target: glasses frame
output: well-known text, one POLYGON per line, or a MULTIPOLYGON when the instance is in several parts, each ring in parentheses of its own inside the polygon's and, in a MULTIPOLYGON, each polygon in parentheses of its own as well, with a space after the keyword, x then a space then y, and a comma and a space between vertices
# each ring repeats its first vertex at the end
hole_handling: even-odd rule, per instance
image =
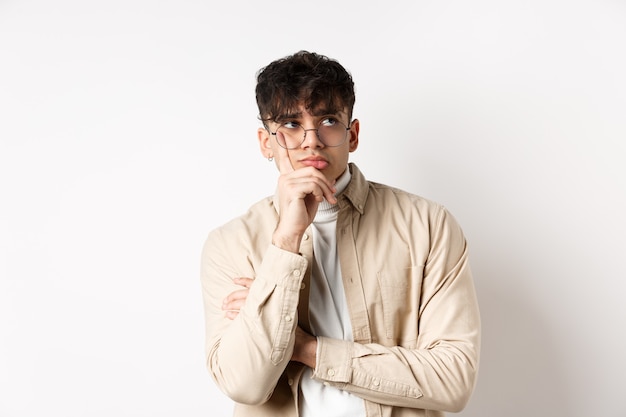
MULTIPOLYGON (((318 139, 326 147, 337 147, 343 145, 346 141, 348 136, 347 132, 351 130, 352 120, 347 126, 339 120, 335 120, 339 123, 344 126, 346 133, 345 137, 339 144, 333 145, 327 145, 324 141, 319 134, 319 128, 307 129, 300 125, 298 126, 305 132, 300 143, 294 147, 283 146, 278 139, 277 135, 278 129, 282 128, 282 123, 274 133, 268 127, 267 129, 270 134, 274 136, 278 145, 284 149, 291 150, 299 148, 306 140, 306 136, 308 131, 315 131, 318 139)), ((322 119, 319 124, 323 122, 324 119, 322 119)))

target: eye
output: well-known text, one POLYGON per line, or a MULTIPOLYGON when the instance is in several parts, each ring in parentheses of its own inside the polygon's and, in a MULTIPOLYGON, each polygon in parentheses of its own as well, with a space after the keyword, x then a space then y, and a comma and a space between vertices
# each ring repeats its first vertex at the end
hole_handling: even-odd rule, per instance
POLYGON ((332 117, 327 117, 320 121, 320 126, 331 127, 337 124, 338 122, 338 120, 336 118, 332 117))
POLYGON ((281 127, 283 127, 287 129, 297 129, 300 127, 299 124, 293 121, 286 121, 288 122, 284 122, 281 127))

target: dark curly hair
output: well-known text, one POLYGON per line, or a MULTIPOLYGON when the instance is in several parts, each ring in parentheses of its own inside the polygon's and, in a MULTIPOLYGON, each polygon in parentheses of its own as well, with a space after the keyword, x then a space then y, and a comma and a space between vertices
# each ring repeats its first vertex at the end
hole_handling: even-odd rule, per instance
POLYGON ((351 74, 338 62, 323 55, 306 51, 300 51, 292 55, 276 60, 260 70, 257 74, 256 99, 259 112, 259 118, 265 125, 267 121, 280 122, 282 117, 286 115, 297 113, 298 105, 303 103, 307 110, 314 114, 322 111, 326 113, 336 113, 345 110, 351 121, 353 108, 355 101, 354 84, 351 74))

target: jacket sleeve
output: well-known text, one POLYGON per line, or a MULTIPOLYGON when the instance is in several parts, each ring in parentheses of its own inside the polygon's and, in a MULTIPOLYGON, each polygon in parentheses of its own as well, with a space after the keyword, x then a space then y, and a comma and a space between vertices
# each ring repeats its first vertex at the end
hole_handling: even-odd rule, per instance
POLYGON ((255 276, 246 277, 255 278, 244 306, 234 320, 227 319, 221 307, 224 298, 233 291, 241 288, 233 283, 232 278, 243 276, 242 259, 246 261, 246 252, 231 239, 225 239, 219 230, 210 234, 203 247, 201 273, 206 329, 206 365, 216 383, 225 394, 238 403, 254 405, 264 403, 269 399, 292 355, 297 318, 297 309, 301 283, 306 271, 308 261, 303 257, 280 249, 270 244, 258 268, 254 271, 248 267, 255 276))
POLYGON ((367 400, 380 404, 413 408, 457 412, 464 408, 473 390, 478 368, 480 340, 480 320, 478 306, 469 264, 465 239, 456 221, 442 208, 437 218, 431 236, 430 250, 423 274, 419 321, 419 333, 416 347, 388 346, 374 343, 362 344, 349 341, 318 337, 317 364, 313 377, 336 387, 353 393, 367 400))

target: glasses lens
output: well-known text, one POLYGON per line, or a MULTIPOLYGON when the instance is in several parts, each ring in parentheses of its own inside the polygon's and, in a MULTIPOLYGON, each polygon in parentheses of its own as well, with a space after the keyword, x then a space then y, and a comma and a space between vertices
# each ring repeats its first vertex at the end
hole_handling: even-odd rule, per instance
POLYGON ((318 135, 320 139, 325 145, 330 147, 342 145, 345 140, 347 136, 347 127, 340 122, 334 119, 323 119, 318 128, 318 135))
POLYGON ((296 124, 291 123, 287 124, 284 124, 276 130, 276 138, 280 146, 287 149, 294 149, 300 146, 304 139, 305 135, 305 130, 300 126, 296 124))
POLYGON ((344 124, 335 119, 328 118, 321 121, 317 129, 309 129, 305 130, 302 126, 291 122, 281 125, 277 130, 275 134, 277 140, 280 146, 287 149, 296 149, 304 142, 307 133, 312 134, 311 130, 317 130, 318 139, 326 146, 333 147, 338 146, 344 143, 348 135, 347 131, 348 129, 344 124))

